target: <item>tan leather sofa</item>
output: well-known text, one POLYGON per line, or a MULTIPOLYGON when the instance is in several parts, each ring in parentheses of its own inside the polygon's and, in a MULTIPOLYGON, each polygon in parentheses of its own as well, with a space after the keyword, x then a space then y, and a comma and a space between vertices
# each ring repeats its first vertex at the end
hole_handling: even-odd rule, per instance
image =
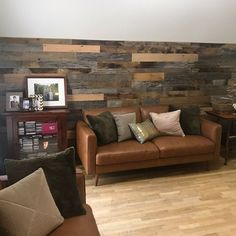
POLYGON ((136 116, 137 122, 141 122, 149 118, 149 113, 152 112, 160 113, 168 111, 169 107, 168 105, 155 105, 157 106, 139 107, 111 108, 84 110, 84 121, 78 121, 76 128, 77 152, 85 169, 87 174, 96 176, 95 185, 97 185, 99 175, 106 173, 127 170, 163 166, 195 162, 207 162, 215 159, 219 157, 221 138, 221 125, 205 119, 201 119, 201 127, 202 135, 186 135, 185 137, 175 136, 164 136, 158 137, 151 141, 141 144, 134 139, 121 142, 116 142, 101 146, 97 146, 97 141, 94 131, 87 125, 86 114, 95 115, 108 110, 114 113, 122 113, 135 112, 136 116))
MULTIPOLYGON (((85 183, 85 179, 83 174, 79 171, 76 175, 77 179, 77 186, 79 190, 81 200, 83 203, 86 210, 86 215, 78 216, 65 219, 63 224, 59 226, 59 227, 49 234, 49 236, 99 236, 100 234, 98 230, 96 222, 91 208, 86 202, 85 183)), ((6 182, 6 176, 4 179, 3 175, 0 179, 0 189, 1 189, 7 186, 6 182)))

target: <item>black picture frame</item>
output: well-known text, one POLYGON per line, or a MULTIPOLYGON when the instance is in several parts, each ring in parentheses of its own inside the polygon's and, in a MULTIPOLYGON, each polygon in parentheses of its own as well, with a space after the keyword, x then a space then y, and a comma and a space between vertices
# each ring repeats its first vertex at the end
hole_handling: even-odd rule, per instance
POLYGON ((22 110, 27 111, 31 110, 30 109, 30 105, 31 107, 30 103, 30 99, 28 98, 23 98, 22 101, 22 110))
POLYGON ((23 96, 23 92, 6 92, 6 111, 20 111, 21 109, 21 105, 23 96))

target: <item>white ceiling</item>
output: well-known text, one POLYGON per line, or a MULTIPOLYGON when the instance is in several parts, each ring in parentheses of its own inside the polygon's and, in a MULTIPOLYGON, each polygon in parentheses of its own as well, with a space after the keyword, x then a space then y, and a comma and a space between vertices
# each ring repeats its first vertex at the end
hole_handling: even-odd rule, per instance
POLYGON ((114 40, 153 41, 190 42, 225 43, 236 43, 236 32, 235 28, 236 18, 236 0, 37 0, 0 0, 0 37, 26 37, 49 38, 97 39, 114 40))

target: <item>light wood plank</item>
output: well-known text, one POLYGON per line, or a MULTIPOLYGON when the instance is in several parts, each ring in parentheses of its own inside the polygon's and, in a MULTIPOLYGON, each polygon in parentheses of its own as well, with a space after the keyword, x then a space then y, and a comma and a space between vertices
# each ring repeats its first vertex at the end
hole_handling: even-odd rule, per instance
POLYGON ((43 44, 43 51, 46 52, 75 52, 92 53, 100 53, 100 45, 75 45, 57 44, 43 44))
POLYGON ((164 79, 164 73, 162 72, 157 72, 155 73, 134 73, 133 75, 133 79, 136 81, 163 81, 164 79))
POLYGON ((190 104, 199 105, 206 104, 210 104, 210 96, 191 96, 191 98, 189 97, 179 97, 175 96, 177 97, 161 97, 160 99, 160 103, 163 104, 176 104, 174 105, 178 104, 183 105, 190 104))
POLYGON ((166 54, 160 53, 133 53, 132 56, 132 62, 193 62, 198 61, 198 54, 175 54, 170 53, 166 54))
POLYGON ((236 44, 226 44, 221 48, 228 49, 234 49, 232 50, 236 49, 236 44))
POLYGON ((104 94, 76 94, 74 95, 68 95, 67 97, 67 101, 100 101, 104 100, 104 94))

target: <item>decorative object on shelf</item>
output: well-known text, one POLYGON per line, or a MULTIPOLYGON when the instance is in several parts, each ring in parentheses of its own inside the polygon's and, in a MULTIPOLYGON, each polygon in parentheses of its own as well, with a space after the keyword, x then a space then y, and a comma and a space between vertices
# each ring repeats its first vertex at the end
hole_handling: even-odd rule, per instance
POLYGON ((19 111, 21 108, 21 104, 23 96, 23 92, 6 92, 6 111, 19 111))
POLYGON ((41 94, 37 94, 35 95, 36 97, 36 107, 38 111, 42 111, 43 109, 43 95, 41 94))
POLYGON ((43 109, 43 95, 41 94, 33 94, 35 95, 30 95, 29 100, 30 98, 30 106, 29 110, 38 111, 42 111, 43 109))
POLYGON ((43 98, 43 107, 48 108, 64 108, 67 106, 66 101, 66 81, 64 77, 57 76, 59 77, 27 77, 27 92, 28 96, 40 94, 42 94, 43 98))
POLYGON ((22 103, 22 110, 27 111, 31 110, 30 109, 30 98, 23 98, 22 103))
POLYGON ((234 109, 233 115, 236 115, 236 103, 233 103, 232 105, 234 109))
POLYGON ((36 109, 36 104, 35 95, 30 95, 28 99, 29 99, 29 111, 35 111, 36 109))
POLYGON ((224 96, 211 96, 211 101, 212 107, 215 112, 222 113, 228 113, 232 114, 233 110, 232 103, 233 105, 233 100, 234 100, 232 96, 226 95, 222 95, 224 96))
POLYGON ((228 85, 226 90, 228 95, 229 96, 233 98, 234 98, 235 101, 236 95, 236 80, 232 80, 232 81, 233 82, 228 85))

